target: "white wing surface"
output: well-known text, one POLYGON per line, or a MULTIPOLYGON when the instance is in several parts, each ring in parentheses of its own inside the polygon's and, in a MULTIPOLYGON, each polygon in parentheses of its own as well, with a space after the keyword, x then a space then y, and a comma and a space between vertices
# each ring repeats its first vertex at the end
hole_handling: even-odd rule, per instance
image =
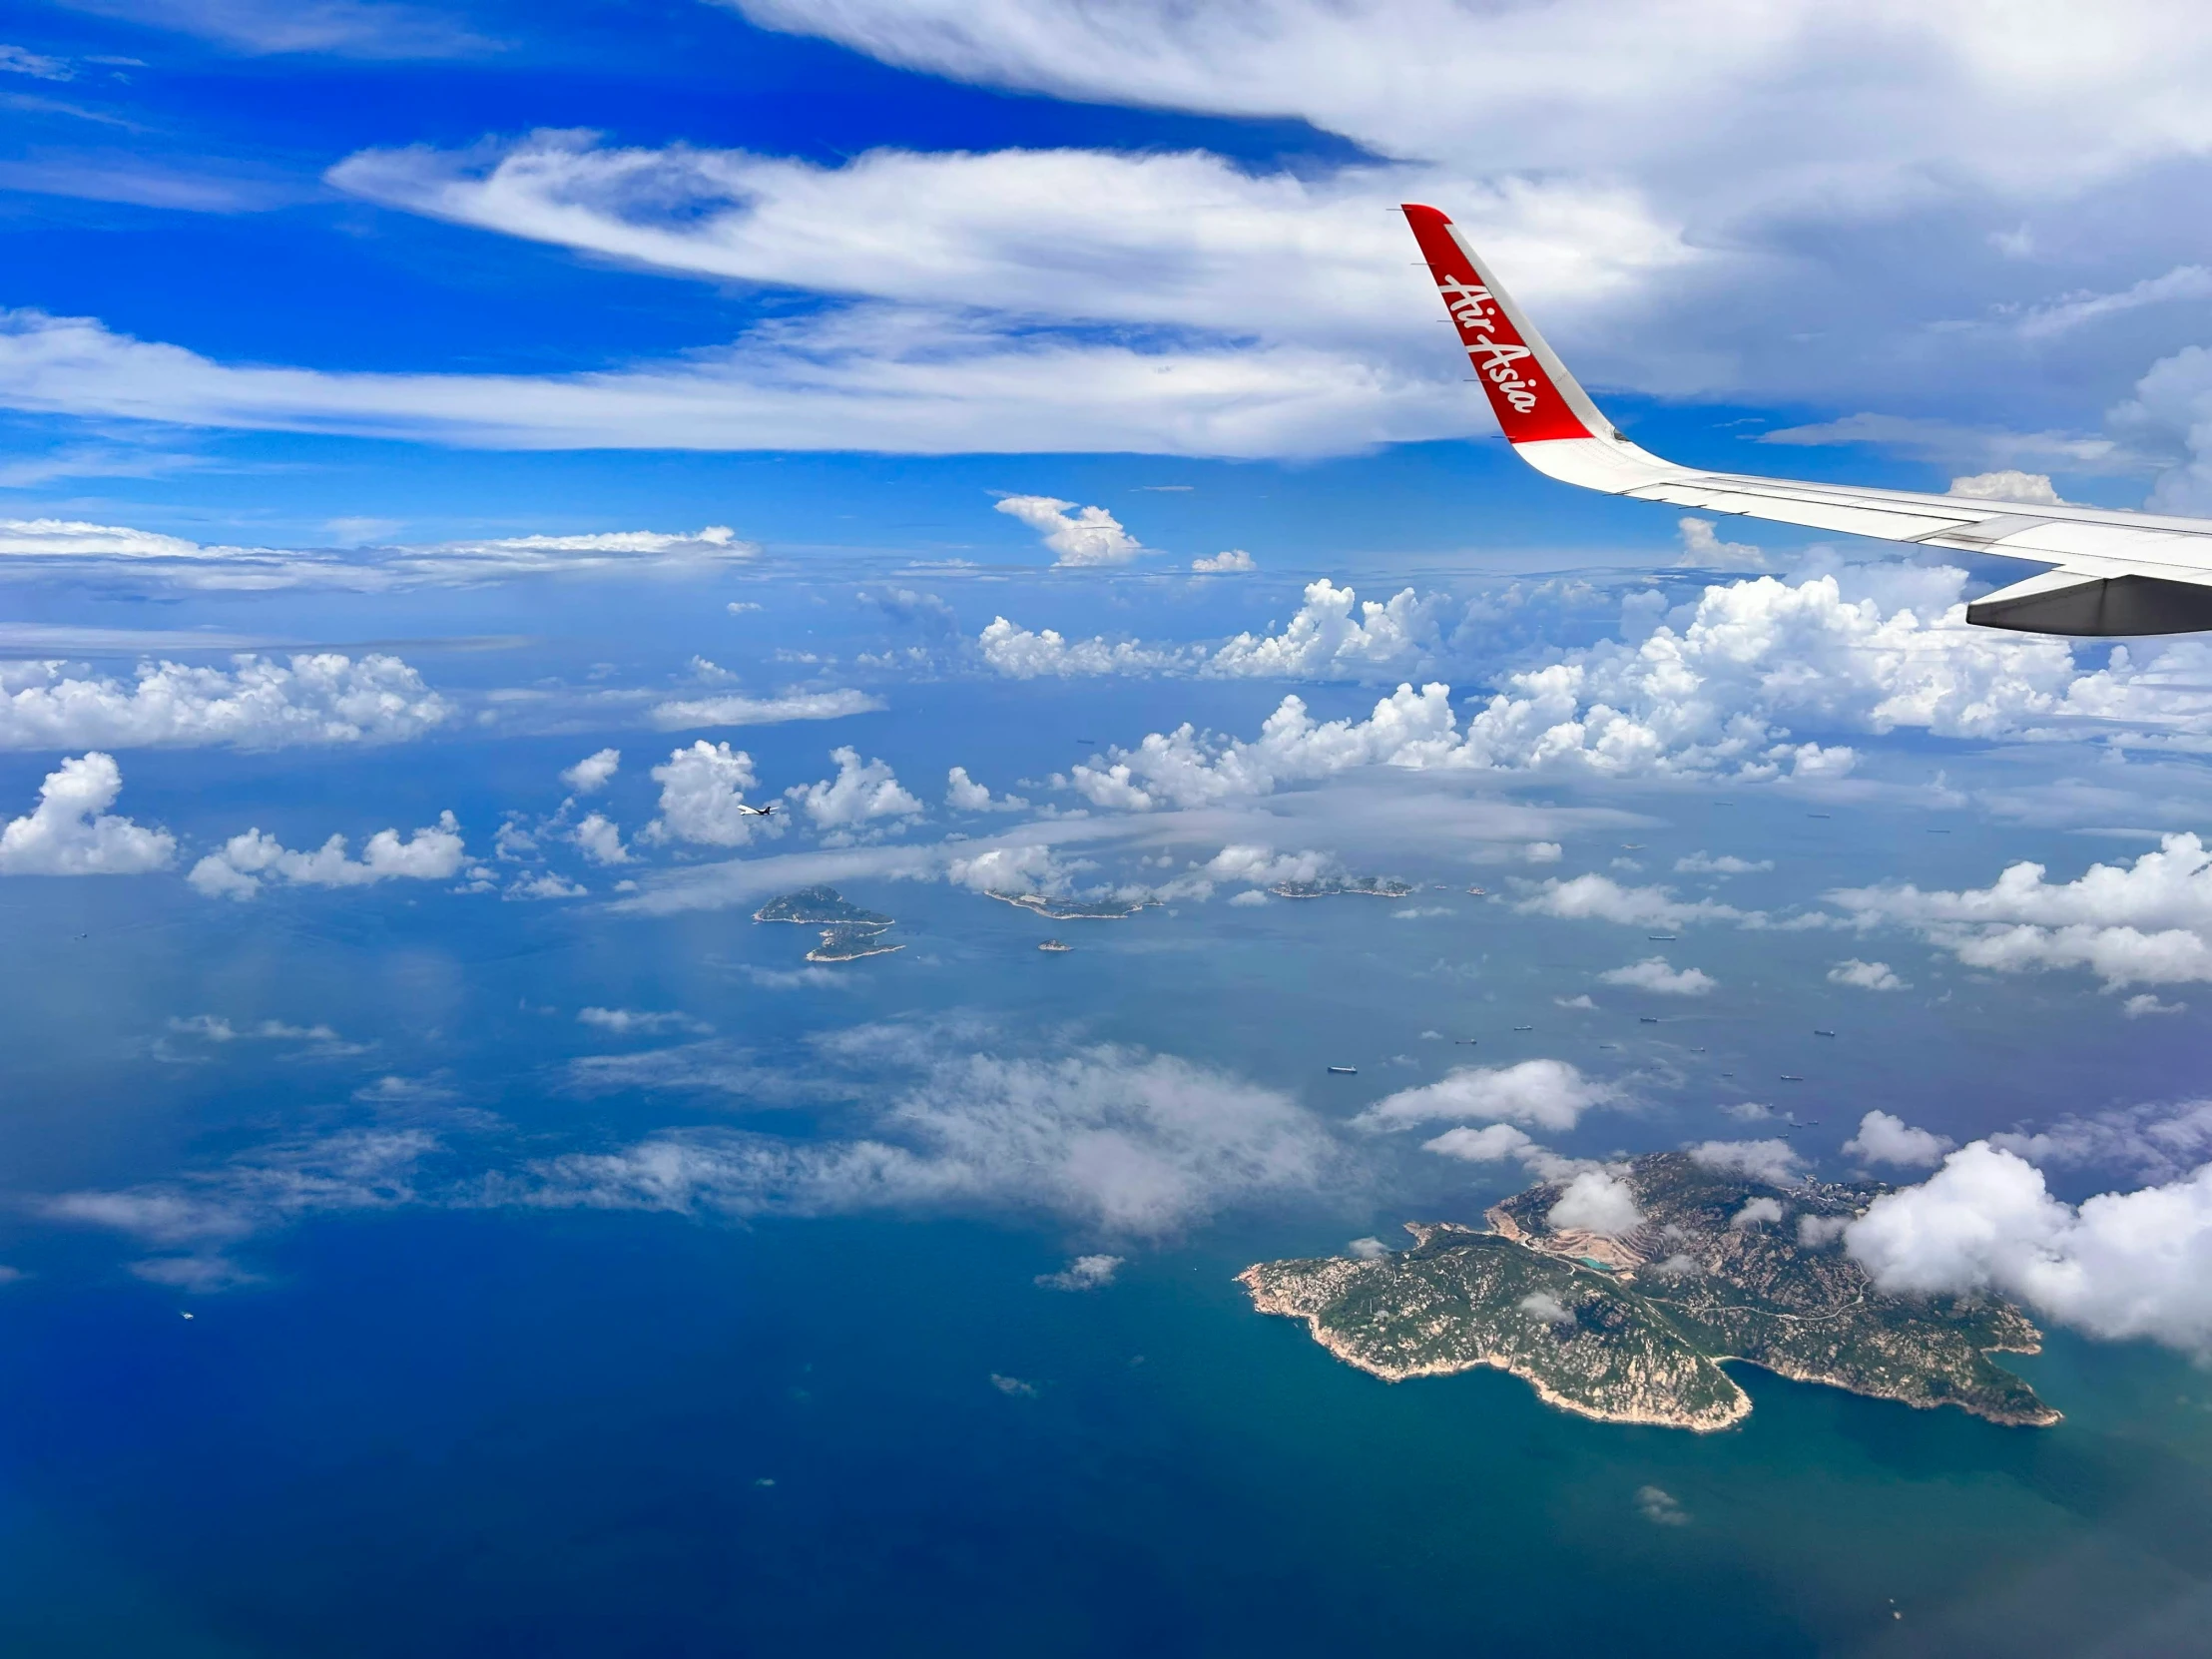
POLYGON ((1670 463, 1632 443, 1607 420, 1441 212, 1409 203, 1402 208, 1506 437, 1521 458, 1553 478, 1592 489, 1707 512, 1749 517, 1906 543, 2013 557, 2054 567, 1970 604, 1967 620, 1984 626, 2067 635, 2149 635, 2212 629, 2212 520, 2148 515, 2098 508, 2005 502, 1702 471, 1670 463))

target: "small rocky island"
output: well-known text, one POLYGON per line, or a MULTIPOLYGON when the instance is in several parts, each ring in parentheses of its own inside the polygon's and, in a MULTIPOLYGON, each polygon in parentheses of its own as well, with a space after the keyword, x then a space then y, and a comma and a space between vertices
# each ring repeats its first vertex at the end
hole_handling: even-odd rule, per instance
POLYGON ((854 906, 831 886, 816 885, 773 898, 755 912, 755 922, 787 922, 821 927, 821 942, 807 953, 808 962, 836 963, 902 950, 902 944, 883 942, 883 932, 895 923, 893 917, 854 906))
POLYGON ((1115 898, 1092 900, 1054 897, 1036 893, 1019 893, 991 890, 983 895, 1050 919, 1121 919, 1133 915, 1156 901, 1148 899, 1126 900, 1115 898))
POLYGON ((1924 1407, 1950 1404, 2002 1425, 2046 1425, 2060 1418, 2023 1381, 1990 1361, 1991 1353, 2037 1353, 2041 1334, 2015 1307, 1995 1299, 1905 1299, 1878 1294, 1841 1246, 1841 1227, 1886 1189, 1876 1184, 1768 1183, 1675 1151, 1637 1159, 1622 1172, 1644 1221, 1621 1238, 1548 1224, 1560 1189, 1546 1183, 1489 1210, 1490 1230, 1408 1223, 1412 1247, 1372 1260, 1331 1259, 1258 1263, 1240 1276, 1259 1312, 1305 1319, 1316 1340, 1343 1361, 1391 1382, 1494 1366, 1527 1381, 1548 1403, 1601 1420, 1717 1430, 1745 1417, 1751 1401, 1719 1362, 1741 1360, 1788 1378, 1924 1407))
POLYGON ((1270 890, 1277 896, 1295 899, 1309 899, 1340 895, 1360 895, 1393 899, 1403 898, 1417 890, 1413 884, 1398 880, 1372 876, 1330 877, 1311 880, 1288 880, 1275 884, 1270 890))

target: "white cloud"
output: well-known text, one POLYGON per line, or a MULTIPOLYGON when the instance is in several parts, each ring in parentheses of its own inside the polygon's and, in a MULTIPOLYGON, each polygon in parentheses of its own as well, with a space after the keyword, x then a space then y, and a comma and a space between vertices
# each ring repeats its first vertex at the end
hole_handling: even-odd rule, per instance
POLYGON ((1925 1168, 1938 1164, 1956 1143, 1933 1132, 1906 1125, 1898 1116, 1879 1110, 1866 1112, 1855 1135, 1841 1146, 1844 1153, 1872 1163, 1925 1168))
POLYGON ((1678 1500, 1662 1488, 1648 1484, 1639 1488, 1636 1494, 1636 1501, 1639 1513, 1647 1520, 1655 1524, 1670 1526, 1681 1526, 1689 1524, 1690 1518, 1678 1500))
POLYGON ((779 835, 781 829, 774 820, 740 811, 746 793, 759 784, 751 756, 743 751, 734 751, 727 742, 712 744, 700 739, 688 748, 673 750, 667 763, 651 770, 651 778, 662 786, 657 817, 643 836, 660 842, 671 838, 708 845, 733 846, 746 844, 757 835, 779 835))
POLYGON ((577 794, 586 795, 597 793, 616 775, 620 764, 620 751, 612 748, 603 748, 559 774, 561 782, 577 794))
POLYGON ((1104 1288, 1112 1283, 1120 1267, 1124 1266, 1124 1257, 1104 1254, 1076 1256, 1064 1269, 1052 1274, 1036 1276, 1035 1283, 1041 1287, 1067 1292, 1081 1292, 1104 1288))
POLYGON ((2024 861, 2009 865, 1987 889, 1925 891, 1910 883, 1838 890, 1828 896, 1863 928, 1888 922, 1911 927, 1971 966, 2001 973, 2083 967, 2100 974, 2107 987, 2212 980, 2212 851, 2193 833, 2165 835, 2159 848, 2142 854, 2131 864, 2095 864, 2071 882, 2047 881, 2045 865, 2024 861))
POLYGON ((14 45, 0 45, 0 73, 12 73, 50 81, 68 81, 75 73, 67 60, 35 53, 14 45))
POLYGON ((898 784, 891 768, 880 760, 862 761, 857 750, 844 746, 830 752, 838 770, 835 778, 787 790, 787 798, 804 811, 819 830, 846 830, 882 820, 896 820, 919 816, 924 810, 921 803, 898 784))
POLYGON ((630 862, 631 852, 622 842, 618 826, 597 812, 589 815, 575 827, 572 837, 590 860, 603 866, 630 862))
POLYGON ((1724 541, 1717 534, 1714 521, 1685 515, 1678 520, 1678 530, 1684 551, 1677 563, 1679 567, 1711 570, 1732 569, 1766 569, 1767 561, 1762 550, 1755 544, 1724 541))
POLYGON ((1920 1185, 1879 1197, 1847 1233, 1847 1248, 1883 1290, 1903 1294, 1967 1294, 1991 1290, 2019 1300, 2044 1317, 2105 1339, 2149 1338, 2202 1355, 2212 1352, 2212 1165, 2166 1185, 2099 1195, 2073 1207, 2049 1195, 2041 1172, 2014 1153, 1977 1141, 1951 1154, 1937 1172, 1920 1185))
MULTIPOLYGON (((333 521, 332 529, 362 533, 344 536, 345 548, 280 548, 197 543, 184 538, 130 527, 75 520, 0 518, 0 572, 103 575, 217 591, 265 591, 298 587, 371 591, 471 584, 536 575, 620 575, 681 574, 750 560, 761 551, 721 525, 690 532, 625 531, 567 535, 541 534, 423 544, 386 544, 373 539, 390 527, 380 520, 333 521)), ((33 313, 0 313, 0 360, 26 320, 33 313)))
POLYGON ((1584 1111, 1618 1103, 1623 1097, 1619 1087, 1589 1078, 1569 1062, 1541 1057, 1502 1067, 1460 1067, 1436 1082, 1396 1092, 1367 1108, 1354 1121, 1365 1128, 1394 1130, 1438 1120, 1461 1119, 1505 1120, 1557 1131, 1572 1129, 1584 1111))
POLYGON ((1100 637, 1071 643, 1055 630, 1030 631, 1000 616, 980 632, 976 643, 986 664, 1001 675, 1024 680, 1050 676, 1063 678, 1183 672, 1200 660, 1194 651, 1171 647, 1150 647, 1131 642, 1108 642, 1100 637))
POLYGON ((237 657, 230 671, 165 662, 141 664, 133 682, 70 676, 59 662, 0 663, 0 749, 232 745, 260 749, 299 745, 397 742, 417 737, 454 717, 454 707, 425 686, 416 670, 393 656, 293 655, 286 664, 252 656, 237 657))
POLYGON ((1524 860, 1533 864, 1557 863, 1563 859, 1564 853, 1563 845, 1557 841, 1539 840, 1526 843, 1521 850, 1524 860))
POLYGON ((2169 1015, 2186 1011, 2186 1004, 2163 1002, 2153 993, 2139 993, 2125 999, 2122 1005, 2123 1016, 2132 1019, 2157 1015, 2169 1015))
POLYGON ((972 780, 963 766, 949 768, 945 801, 947 807, 955 811, 972 813, 1026 810, 1030 804, 1026 799, 1010 795, 994 798, 987 787, 972 780))
POLYGON ((1770 871, 1775 867, 1773 859, 1749 860, 1732 854, 1712 855, 1700 850, 1677 859, 1673 867, 1677 873, 1721 875, 1725 876, 1770 871))
POLYGON ((231 837, 219 851, 200 858, 187 876, 205 896, 247 900, 259 893, 265 880, 281 880, 296 885, 335 887, 365 886, 389 879, 449 879, 459 871, 466 856, 454 814, 445 812, 434 827, 418 829, 403 842, 396 829, 387 829, 370 835, 358 860, 346 856, 347 838, 337 833, 312 852, 286 849, 276 837, 255 829, 231 837))
POLYGON ((1358 602, 1355 590, 1323 578, 1306 586, 1301 607, 1281 633, 1262 636, 1242 633, 1219 648, 1205 667, 1207 674, 1228 677, 1312 679, 1367 678, 1378 672, 1414 672, 1441 649, 1446 598, 1440 594, 1420 598, 1408 587, 1385 602, 1358 602))
POLYGON ((710 727, 763 725, 843 718, 857 714, 881 711, 889 706, 879 698, 850 688, 821 692, 788 692, 771 699, 732 695, 706 699, 678 700, 656 705, 649 714, 654 726, 665 731, 710 727))
POLYGON ((652 1011, 587 1006, 578 1011, 578 1022, 617 1035, 636 1033, 652 1034, 672 1030, 706 1034, 713 1028, 682 1012, 652 1011))
MULTIPOLYGON (((1033 1210, 1115 1239, 1172 1236, 1224 1208, 1315 1190, 1342 1174, 1337 1147, 1322 1123, 1287 1096, 1173 1057, 1114 1047, 1093 1047, 1046 1057, 946 1051, 926 1041, 915 1056, 917 1079, 901 1091, 868 1090, 867 1120, 855 1138, 795 1140, 734 1133, 665 1134, 613 1154, 572 1156, 545 1161, 516 1196, 525 1202, 729 1214, 820 1214, 886 1209, 1033 1210)), ((892 1033, 880 1051, 901 1055, 918 1048, 913 1036, 892 1033)))
POLYGON ((77 875, 142 873, 166 866, 174 856, 175 840, 166 830, 146 828, 129 819, 108 814, 123 789, 120 768, 111 756, 95 751, 63 762, 42 783, 39 802, 27 816, 10 820, 0 827, 0 875, 77 875))
POLYGON ((1832 966, 1826 977, 1829 982, 1873 991, 1893 991, 1910 987, 1887 963, 1848 958, 1832 966))
POLYGON ((1463 1125, 1449 1130, 1423 1143, 1421 1150, 1470 1162, 1485 1163, 1520 1157, 1535 1147, 1531 1137, 1511 1124, 1496 1123, 1477 1129, 1463 1125))
POLYGON ((999 499, 994 510, 1015 517, 1038 533, 1047 548, 1055 553, 1057 567, 1077 567, 1125 564, 1148 551, 1105 508, 1093 505, 1078 508, 1075 503, 1047 496, 1015 495, 999 499))
POLYGON ((1562 1008, 1577 1011, 1595 1011, 1596 1005, 1591 997, 1585 993, 1569 997, 1554 997, 1554 1004, 1562 1008))
POLYGON ((1748 1201, 1731 1217, 1729 1225, 1732 1230, 1743 1230, 1762 1225, 1777 1225, 1783 1220, 1783 1210, 1779 1201, 1768 1197, 1758 1197, 1748 1201))
POLYGON ((1575 1174, 1546 1215, 1547 1224, 1554 1229, 1572 1228, 1615 1237, 1632 1232, 1646 1219, 1635 1202, 1633 1190, 1625 1180, 1606 1170, 1592 1169, 1575 1174))
POLYGON ((1516 1305, 1519 1310, 1542 1323, 1561 1326, 1572 1326, 1575 1322, 1575 1316, 1556 1296, 1549 1292, 1535 1291, 1521 1298, 1516 1305))
POLYGON ((1710 993, 1719 982, 1697 968, 1673 969, 1663 955, 1656 955, 1598 975, 1601 982, 1665 995, 1700 996, 1710 993))
POLYGON ((1803 1214, 1799 1219, 1797 1230, 1798 1243, 1804 1249, 1822 1249, 1833 1244, 1848 1231, 1853 1218, 1846 1216, 1822 1216, 1803 1214))
POLYGON ((1251 573, 1258 569, 1257 563, 1248 551, 1233 548, 1211 556, 1200 556, 1191 561, 1191 570, 1201 573, 1251 573))
POLYGON ((1752 1141, 1708 1141, 1689 1148, 1693 1160, 1706 1167, 1780 1186, 1794 1183, 1803 1160, 1785 1139, 1772 1138, 1752 1141))
POLYGON ((1356 1260, 1369 1261, 1382 1260, 1392 1253, 1381 1238, 1365 1237, 1351 1241, 1346 1248, 1347 1253, 1356 1260))
POLYGON ((1960 497, 2043 505, 2063 505, 2048 475, 2012 469, 1999 470, 1952 478, 1946 493, 1960 497))
POLYGON ((1516 906, 1520 911, 1566 919, 1596 919, 1623 925, 1649 925, 1678 926, 1694 920, 1757 921, 1759 912, 1748 912, 1709 900, 1677 900, 1669 886, 1625 886, 1604 875, 1591 873, 1571 878, 1548 878, 1516 906))

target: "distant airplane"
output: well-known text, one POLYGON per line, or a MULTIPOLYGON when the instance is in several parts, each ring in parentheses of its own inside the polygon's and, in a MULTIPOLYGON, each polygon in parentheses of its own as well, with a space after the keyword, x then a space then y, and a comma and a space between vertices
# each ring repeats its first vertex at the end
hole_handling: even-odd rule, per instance
POLYGON ((749 816, 771 817, 777 809, 775 802, 760 808, 752 807, 739 802, 736 806, 740 813, 749 816))
POLYGON ((1703 471, 1671 463, 1633 444, 1604 416, 1441 211, 1408 203, 1402 208, 1508 442, 1522 459, 1553 478, 1596 490, 1684 507, 1920 545, 2011 557, 2056 567, 1983 597, 1967 606, 1967 621, 1991 628, 2077 636, 2157 635, 2212 629, 2212 520, 2038 503, 2016 503, 1703 471))

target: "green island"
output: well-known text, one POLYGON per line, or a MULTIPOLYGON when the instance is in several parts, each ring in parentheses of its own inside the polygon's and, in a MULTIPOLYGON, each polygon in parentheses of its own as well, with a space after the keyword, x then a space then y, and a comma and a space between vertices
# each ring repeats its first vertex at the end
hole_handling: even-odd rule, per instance
POLYGON ((1887 1189, 1876 1183, 1768 1182, 1675 1151, 1638 1158, 1621 1171, 1644 1221, 1620 1238, 1548 1224, 1558 1186, 1539 1185, 1490 1209, 1488 1231, 1451 1224, 1408 1224, 1412 1247, 1368 1261, 1343 1258, 1259 1263, 1238 1276, 1260 1313, 1305 1319, 1315 1339, 1344 1362, 1391 1382, 1494 1366, 1528 1382, 1546 1402, 1598 1420, 1716 1430, 1741 1420, 1752 1403, 1720 1363, 1739 1360, 1782 1376, 1926 1408, 1949 1404, 1998 1424, 2043 1426, 2060 1419, 2022 1380, 1993 1363, 1992 1353, 2038 1353, 2041 1333, 2014 1306, 1992 1298, 1903 1298, 1879 1294, 1841 1246, 1841 1227, 1887 1189))
POLYGON ((753 915, 756 922, 784 922, 822 926, 847 926, 880 929, 892 925, 895 918, 852 905, 835 888, 826 885, 816 885, 770 899, 753 915))
POLYGON ((1091 900, 1062 898, 1033 893, 1018 893, 990 890, 983 895, 1051 919, 1124 919, 1156 902, 1149 899, 1130 900, 1118 899, 1091 900))
POLYGON ((1307 899, 1349 894, 1394 899, 1406 897, 1416 890, 1413 884, 1398 880, 1372 876, 1338 877, 1333 876, 1312 880, 1288 880, 1276 884, 1270 889, 1275 895, 1286 898, 1307 899))
POLYGON ((835 963, 899 951, 903 944, 883 942, 882 932, 895 923, 893 917, 854 906, 831 886, 816 885, 771 899, 754 913, 756 922, 788 922, 822 927, 821 940, 805 957, 814 963, 835 963))

